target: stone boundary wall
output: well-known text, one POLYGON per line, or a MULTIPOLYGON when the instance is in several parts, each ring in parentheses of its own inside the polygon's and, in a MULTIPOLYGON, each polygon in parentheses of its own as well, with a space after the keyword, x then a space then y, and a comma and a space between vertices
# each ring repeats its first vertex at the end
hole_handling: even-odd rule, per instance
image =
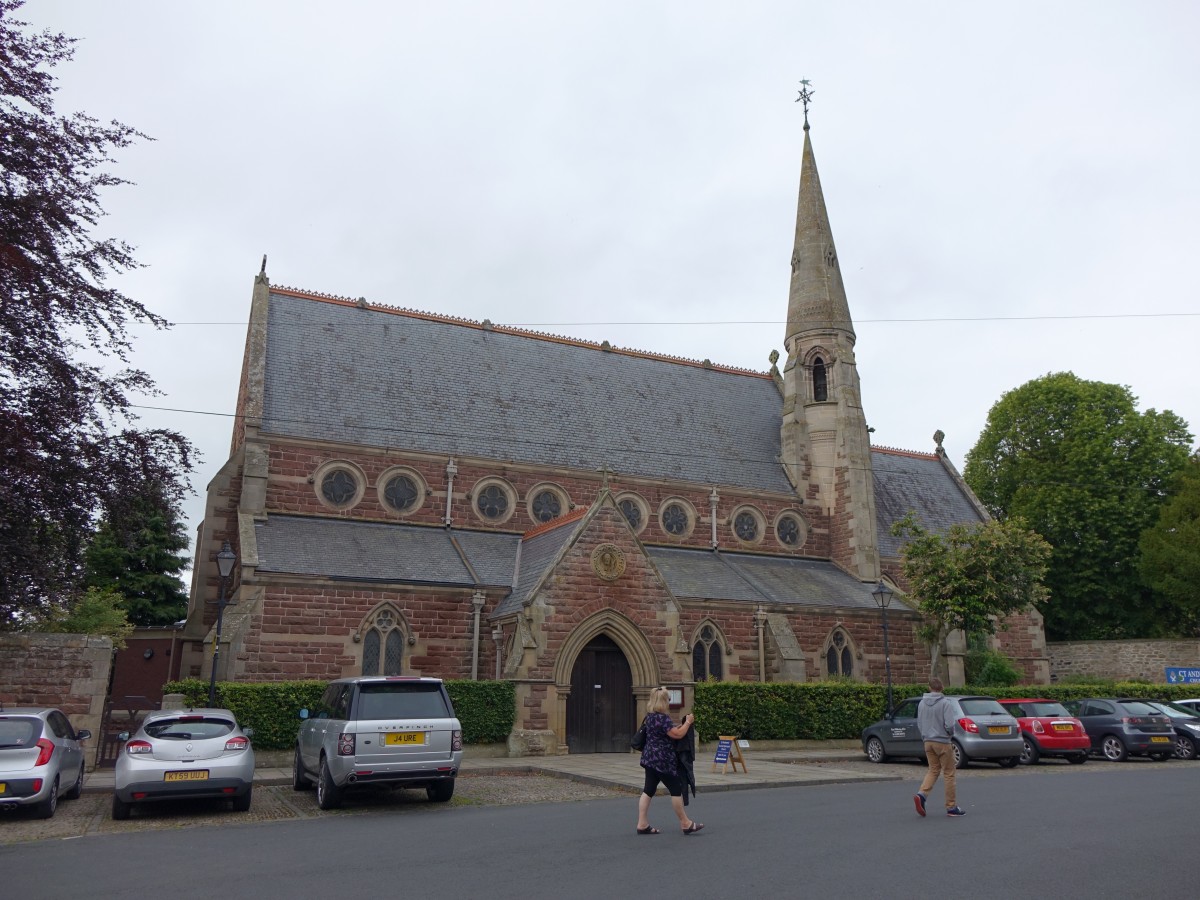
POLYGON ((85 744, 89 766, 93 764, 113 655, 111 638, 78 634, 0 633, 0 702, 5 706, 57 707, 66 713, 75 729, 90 729, 94 738, 85 744))
POLYGON ((1117 681, 1138 679, 1165 684, 1165 667, 1200 667, 1200 640, 1123 640, 1100 641, 1047 642, 1046 651, 1049 658, 1051 683, 1060 681, 1069 676, 1090 676, 1117 681))

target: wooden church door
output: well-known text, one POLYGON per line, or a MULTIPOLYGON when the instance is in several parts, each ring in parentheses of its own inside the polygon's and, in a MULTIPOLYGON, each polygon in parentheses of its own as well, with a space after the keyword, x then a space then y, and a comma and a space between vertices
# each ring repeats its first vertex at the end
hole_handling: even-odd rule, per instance
POLYGON ((572 669, 571 690, 567 705, 567 743, 570 753, 630 752, 629 742, 636 727, 631 669, 622 651, 611 638, 601 635, 592 640, 580 653, 572 669))

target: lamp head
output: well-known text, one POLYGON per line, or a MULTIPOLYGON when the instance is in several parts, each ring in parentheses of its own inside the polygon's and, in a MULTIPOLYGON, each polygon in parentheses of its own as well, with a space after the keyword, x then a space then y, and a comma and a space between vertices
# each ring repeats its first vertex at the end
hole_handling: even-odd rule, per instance
POLYGON ((871 593, 878 607, 883 609, 888 607, 894 595, 894 593, 881 579, 871 593))
POLYGON ((225 541, 221 549, 216 556, 219 571, 221 579, 228 578, 232 571, 236 559, 236 555, 232 549, 228 541, 225 541))

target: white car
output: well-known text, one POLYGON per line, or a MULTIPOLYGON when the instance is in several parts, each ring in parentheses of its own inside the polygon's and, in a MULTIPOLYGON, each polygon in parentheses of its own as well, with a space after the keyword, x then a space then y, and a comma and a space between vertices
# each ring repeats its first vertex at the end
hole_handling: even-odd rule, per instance
POLYGON ((133 806, 158 801, 192 798, 230 799, 235 811, 247 811, 251 808, 255 761, 250 739, 253 730, 240 728, 231 710, 205 709, 151 711, 133 736, 123 732, 120 737, 125 742, 115 766, 112 817, 119 820, 127 819, 133 806))

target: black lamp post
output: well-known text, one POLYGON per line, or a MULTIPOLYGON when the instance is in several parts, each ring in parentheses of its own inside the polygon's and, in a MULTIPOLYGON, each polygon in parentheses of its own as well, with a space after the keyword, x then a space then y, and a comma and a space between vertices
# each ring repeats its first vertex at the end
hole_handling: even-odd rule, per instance
POLYGON ((226 594, 226 583, 232 571, 236 559, 236 555, 226 540, 216 557, 220 577, 215 639, 212 658, 212 664, 208 697, 208 708, 214 707, 215 701, 216 681, 224 610, 227 605, 226 594))
POLYGON ((888 639, 887 609, 895 593, 884 583, 881 579, 871 594, 881 611, 884 645, 886 681, 887 685, 887 708, 886 715, 890 716, 894 707, 893 702, 892 681, 890 665, 890 653, 888 639))

